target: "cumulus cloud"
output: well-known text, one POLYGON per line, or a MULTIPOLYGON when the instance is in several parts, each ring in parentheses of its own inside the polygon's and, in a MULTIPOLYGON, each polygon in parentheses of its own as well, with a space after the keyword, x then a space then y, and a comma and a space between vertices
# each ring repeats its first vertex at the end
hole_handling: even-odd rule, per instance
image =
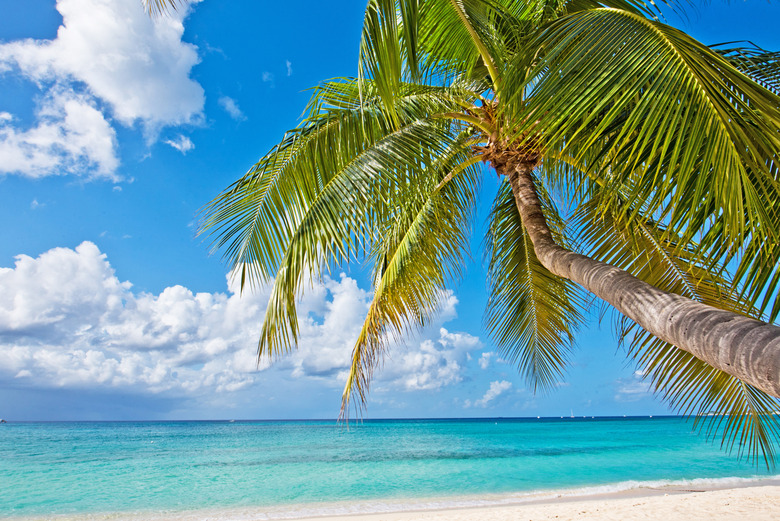
POLYGON ((247 118, 245 116, 238 106, 237 102, 234 99, 227 96, 221 96, 218 101, 219 105, 229 114, 232 119, 239 121, 245 120, 247 118))
POLYGON ((15 126, 13 116, 7 113, 0 114, 0 173, 10 174, 19 173, 34 178, 55 174, 69 174, 89 172, 90 177, 101 177, 117 180, 116 172, 119 162, 116 153, 116 133, 90 97, 65 91, 52 91, 36 112, 37 126, 23 131, 15 126))
POLYGON ((174 140, 166 140, 165 143, 177 150, 183 154, 185 154, 189 151, 195 148, 195 146, 191 140, 187 137, 181 134, 174 140))
MULTIPOLYGON (((13 268, 0 268, 0 350, 0 381, 50 388, 108 388, 174 396, 233 392, 256 383, 257 372, 269 369, 267 360, 257 367, 256 343, 269 292, 268 287, 239 293, 236 281, 230 278, 227 293, 196 293, 182 286, 170 286, 158 294, 133 292, 131 283, 118 280, 105 255, 90 241, 73 248, 54 248, 35 258, 19 255, 13 268)), ((299 301, 300 334, 298 351, 280 360, 273 368, 296 378, 315 378, 342 386, 352 350, 371 297, 355 280, 343 275, 311 285, 299 301)), ((397 359, 389 360, 378 378, 387 385, 406 390, 435 389, 462 380, 464 354, 480 345, 478 338, 441 328, 409 346, 397 359)), ((457 299, 449 295, 445 316, 453 314, 457 299)))
MULTIPOLYGON (((279 365, 290 365, 294 377, 306 377, 327 378, 335 386, 343 385, 350 367, 352 350, 370 304, 372 295, 358 286, 355 280, 342 275, 339 281, 327 279, 320 288, 314 287, 307 297, 306 302, 307 309, 299 309, 299 316, 305 316, 301 323, 301 337, 298 350, 279 365)), ((401 390, 406 391, 435 390, 462 381, 465 368, 465 360, 469 352, 481 346, 479 338, 463 332, 450 332, 439 326, 454 317, 458 300, 451 292, 447 292, 438 320, 417 335, 406 339, 399 344, 390 342, 387 356, 380 368, 373 376, 378 390, 401 390)))
POLYGON ((350 366, 351 352, 361 327, 370 302, 371 295, 359 287, 356 281, 342 274, 338 280, 326 278, 322 285, 315 285, 307 292, 306 297, 299 305, 300 335, 297 351, 285 359, 280 361, 280 366, 291 368, 293 378, 312 377, 329 379, 336 385, 343 384, 345 370, 350 366))
POLYGON ((442 326, 457 316, 456 309, 459 302, 453 292, 448 290, 442 296, 439 312, 435 320, 423 330, 407 338, 399 345, 391 345, 381 368, 374 376, 378 390, 385 391, 391 390, 418 391, 422 390, 433 391, 463 381, 466 368, 466 362, 470 357, 470 352, 483 346, 479 338, 464 332, 451 332, 442 326))
POLYGON ((512 383, 504 380, 500 381, 494 381, 490 383, 490 386, 481 399, 474 401, 473 404, 468 400, 465 401, 465 407, 480 407, 484 408, 488 407, 491 402, 507 391, 512 388, 512 383))
POLYGON ((113 176, 117 167, 114 133, 102 111, 107 110, 115 120, 128 127, 140 122, 150 143, 164 126, 197 123, 202 119, 204 92, 201 86, 188 76, 199 60, 196 47, 181 40, 184 29, 182 22, 187 13, 186 6, 168 16, 151 19, 136 0, 58 0, 56 7, 64 19, 54 40, 27 39, 0 44, 0 73, 17 72, 36 83, 48 100, 69 94, 71 104, 62 104, 51 114, 45 103, 38 115, 37 126, 29 130, 20 130, 6 112, 0 119, 3 126, 0 136, 3 156, 16 160, 10 166, 4 165, 4 171, 37 177, 57 173, 73 173, 77 170, 95 167, 99 176, 113 176), (84 133, 87 128, 96 129, 90 134, 84 133))
POLYGON ((236 390, 253 382, 255 340, 258 334, 257 319, 265 304, 262 293, 250 295, 195 293, 181 286, 168 287, 158 295, 132 293, 130 283, 119 281, 105 257, 94 244, 85 241, 75 249, 59 248, 50 250, 37 258, 17 256, 15 268, 0 268, 0 284, 5 290, 0 296, 0 340, 4 353, 0 360, 0 376, 43 387, 129 387, 152 393, 209 390, 219 392, 236 390))
POLYGON ((151 18, 141 9, 137 0, 58 0, 57 8, 64 20, 55 40, 25 40, 6 43, 0 46, 0 62, 17 65, 24 75, 36 81, 64 80, 84 82, 94 95, 110 104, 115 118, 129 125, 139 120, 152 128, 164 125, 189 123, 199 116, 203 106, 204 95, 202 87, 189 77, 190 71, 199 61, 195 46, 181 41, 184 28, 182 22, 187 10, 182 8, 168 16, 151 18))
POLYGON ((407 349, 397 349, 400 353, 390 358, 385 365, 381 379, 390 379, 397 386, 409 391, 420 390, 435 390, 462 381, 465 368, 465 361, 470 350, 478 348, 481 344, 480 340, 476 337, 466 333, 451 333, 446 328, 441 328, 431 337, 418 342, 410 342, 407 349))

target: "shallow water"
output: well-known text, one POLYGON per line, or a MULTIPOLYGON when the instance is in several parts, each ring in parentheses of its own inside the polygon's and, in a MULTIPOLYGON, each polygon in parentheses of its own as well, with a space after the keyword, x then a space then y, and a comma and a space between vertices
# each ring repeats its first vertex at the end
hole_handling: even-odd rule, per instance
POLYGON ((336 511, 383 511, 402 499, 444 507, 450 502, 501 501, 505 498, 555 491, 584 489, 606 491, 670 482, 755 479, 775 474, 727 454, 692 431, 691 423, 678 418, 620 418, 562 419, 416 420, 368 421, 348 428, 331 421, 280 422, 131 422, 13 423, 0 426, 0 517, 169 512, 196 510, 212 512, 247 509, 280 513, 302 510, 311 515, 336 511))

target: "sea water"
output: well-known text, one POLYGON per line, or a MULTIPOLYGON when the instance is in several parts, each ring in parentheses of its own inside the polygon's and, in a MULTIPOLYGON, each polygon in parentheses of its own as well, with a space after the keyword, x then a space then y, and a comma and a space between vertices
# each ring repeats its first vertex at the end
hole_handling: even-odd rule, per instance
POLYGON ((407 508, 459 506, 496 503, 555 495, 677 484, 727 483, 776 477, 775 472, 727 453, 692 430, 691 423, 677 417, 651 418, 422 420, 375 420, 347 426, 333 421, 123 422, 8 423, 0 426, 0 517, 84 517, 132 515, 146 517, 201 519, 279 518, 329 513, 374 512, 407 508))

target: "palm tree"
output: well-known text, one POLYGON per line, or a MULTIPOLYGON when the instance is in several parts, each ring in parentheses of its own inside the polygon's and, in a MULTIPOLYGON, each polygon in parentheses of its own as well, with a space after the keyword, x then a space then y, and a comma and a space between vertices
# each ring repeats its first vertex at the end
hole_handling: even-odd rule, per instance
POLYGON ((298 330, 296 300, 307 277, 313 279, 355 258, 370 261, 374 275, 374 298, 354 348, 341 411, 365 405, 370 379, 389 345, 410 330, 425 325, 440 304, 446 285, 460 274, 485 162, 504 180, 493 204, 486 241, 490 292, 485 322, 506 359, 513 360, 534 389, 548 389, 561 378, 578 327, 594 295, 621 312, 616 327, 631 356, 660 394, 686 414, 718 411, 707 427, 728 445, 772 460, 780 425, 772 413, 780 396, 780 329, 773 324, 780 312, 779 282, 780 194, 778 158, 780 147, 780 69, 777 55, 751 46, 710 48, 660 21, 661 11, 641 0, 370 0, 367 7, 361 45, 359 77, 328 81, 315 89, 303 121, 243 176, 206 207, 201 231, 212 233, 245 284, 274 282, 258 348, 259 357, 283 355, 295 347, 298 330))

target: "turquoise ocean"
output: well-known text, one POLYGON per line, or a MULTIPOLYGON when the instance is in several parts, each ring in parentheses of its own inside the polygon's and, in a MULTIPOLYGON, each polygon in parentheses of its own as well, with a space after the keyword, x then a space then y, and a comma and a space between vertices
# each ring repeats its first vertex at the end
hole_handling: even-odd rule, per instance
POLYGON ((736 485, 780 477, 777 473, 729 454, 693 431, 691 422, 676 417, 648 418, 605 418, 437 420, 373 420, 347 426, 331 421, 139 422, 11 423, 0 425, 0 518, 117 519, 267 519, 408 509, 497 504, 568 495, 591 494, 673 484, 693 487, 736 485))

